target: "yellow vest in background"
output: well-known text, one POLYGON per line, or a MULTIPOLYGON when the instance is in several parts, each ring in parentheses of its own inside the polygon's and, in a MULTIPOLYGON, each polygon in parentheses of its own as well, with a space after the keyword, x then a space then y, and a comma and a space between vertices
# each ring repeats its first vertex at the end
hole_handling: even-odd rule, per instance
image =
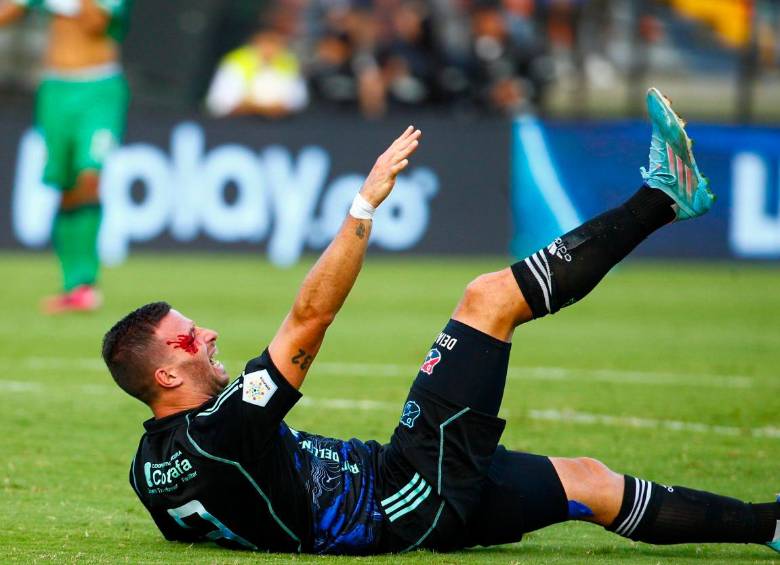
POLYGON ((751 2, 747 0, 671 0, 672 6, 683 15, 693 19, 702 21, 713 28, 720 38, 731 47, 739 47, 745 45, 750 37, 751 23, 750 19, 751 9, 751 2))

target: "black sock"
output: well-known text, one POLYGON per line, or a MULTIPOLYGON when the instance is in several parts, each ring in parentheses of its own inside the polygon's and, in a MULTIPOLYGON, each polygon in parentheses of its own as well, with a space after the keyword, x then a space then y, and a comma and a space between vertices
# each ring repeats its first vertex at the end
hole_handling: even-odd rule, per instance
POLYGON ((751 504, 727 497, 677 486, 668 487, 626 475, 623 502, 617 518, 607 529, 632 540, 655 544, 696 543, 765 543, 773 540, 780 525, 780 503, 751 504))
POLYGON ((673 200, 660 190, 643 186, 625 203, 594 218, 554 241, 549 245, 527 258, 512 265, 511 269, 535 319, 552 313, 579 300, 589 293, 614 265, 618 263, 642 241, 657 229, 674 220, 673 200))

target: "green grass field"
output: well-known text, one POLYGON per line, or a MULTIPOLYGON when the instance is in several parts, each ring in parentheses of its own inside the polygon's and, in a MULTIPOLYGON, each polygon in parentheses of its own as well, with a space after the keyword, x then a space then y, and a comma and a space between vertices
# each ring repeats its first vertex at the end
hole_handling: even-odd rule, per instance
MULTIPOLYGON (((166 299, 200 324, 220 331, 220 358, 233 374, 268 343, 286 310, 309 263, 280 271, 252 256, 137 255, 124 266, 104 272, 105 308, 97 314, 46 319, 37 312, 37 299, 56 288, 57 272, 49 255, 1 255, 0 268, 5 284, 0 297, 0 359, 4 367, 0 388, 5 407, 0 414, 0 562, 259 563, 313 563, 357 561, 363 563, 692 563, 704 558, 710 563, 780 563, 780 555, 758 546, 651 546, 633 543, 586 524, 564 524, 530 535, 519 545, 439 555, 428 553, 356 559, 238 553, 211 546, 168 544, 159 535, 127 483, 128 468, 149 411, 115 387, 98 356, 103 331, 129 310, 151 300, 166 299)), ((614 468, 660 482, 702 488, 763 502, 780 490, 780 378, 780 269, 764 266, 686 263, 633 263, 610 275, 584 303, 517 330, 504 406, 508 423, 503 442, 512 448, 549 454, 596 456, 614 468)), ((503 267, 506 260, 369 259, 360 280, 331 331, 303 389, 305 396, 287 420, 293 427, 336 436, 387 439, 397 421, 408 386, 428 348, 447 319, 465 284, 478 273, 503 267)))

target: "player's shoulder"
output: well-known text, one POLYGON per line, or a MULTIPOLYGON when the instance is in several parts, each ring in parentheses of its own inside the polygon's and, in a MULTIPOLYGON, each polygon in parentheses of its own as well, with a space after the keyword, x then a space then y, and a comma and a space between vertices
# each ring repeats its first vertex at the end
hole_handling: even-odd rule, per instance
POLYGON ((186 426, 186 441, 199 450, 231 459, 256 457, 265 451, 274 440, 279 438, 279 427, 284 417, 302 395, 286 381, 276 368, 267 351, 248 361, 242 373, 217 396, 190 414, 186 426))
POLYGON ((248 361, 240 377, 242 390, 242 400, 253 406, 266 407, 280 388, 289 387, 288 383, 273 362, 267 348, 259 356, 248 361))
POLYGON ((276 366, 271 358, 268 348, 267 348, 262 351, 262 353, 246 362, 244 369, 241 374, 243 376, 257 371, 266 370, 270 372, 278 372, 276 366))
POLYGON ((191 419, 193 423, 202 423, 205 419, 220 420, 220 416, 265 417, 269 419, 280 419, 297 401, 301 395, 285 378, 275 365, 267 349, 259 355, 249 360, 240 375, 217 396, 192 415, 191 419))

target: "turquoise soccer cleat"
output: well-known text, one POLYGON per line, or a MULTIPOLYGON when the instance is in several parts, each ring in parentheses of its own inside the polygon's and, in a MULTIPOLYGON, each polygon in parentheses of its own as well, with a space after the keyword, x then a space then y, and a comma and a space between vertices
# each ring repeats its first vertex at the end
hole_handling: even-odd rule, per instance
MULTIPOLYGON (((776 538, 775 540, 767 543, 767 546, 776 551, 780 554, 780 519, 777 523, 777 528, 775 532, 776 538)), ((777 497, 777 502, 780 503, 780 494, 777 497)))
POLYGON ((649 159, 649 170, 641 168, 642 177, 648 186, 661 190, 674 200, 677 220, 683 220, 700 216, 708 212, 716 197, 709 189, 709 182, 699 171, 692 152, 692 143, 684 129, 685 122, 672 110, 669 100, 655 88, 649 88, 647 96, 647 107, 652 126, 652 138, 649 159))

